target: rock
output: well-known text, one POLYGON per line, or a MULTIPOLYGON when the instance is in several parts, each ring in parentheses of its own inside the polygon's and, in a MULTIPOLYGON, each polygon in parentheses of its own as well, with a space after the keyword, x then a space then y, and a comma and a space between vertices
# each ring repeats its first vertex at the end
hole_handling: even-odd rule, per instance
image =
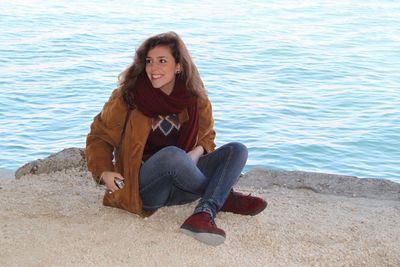
POLYGON ((244 185, 265 188, 276 186, 285 187, 291 189, 306 189, 318 193, 338 195, 350 197, 364 197, 377 199, 394 200, 400 201, 400 183, 393 182, 388 180, 367 178, 360 178, 353 176, 349 176, 299 171, 278 171, 259 169, 255 169, 243 175, 245 176, 239 180, 239 185, 244 185))
MULTIPOLYGON (((247 186, 264 189, 276 186, 292 189, 300 189, 310 190, 317 193, 337 195, 349 197, 361 197, 388 200, 395 200, 400 201, 400 183, 382 179, 361 178, 350 176, 298 171, 276 171, 264 169, 254 169, 241 177, 237 185, 247 186)), ((35 174, 50 173, 64 170, 75 169, 87 172, 87 168, 83 148, 67 148, 46 158, 33 161, 24 165, 16 171, 15 176, 17 179, 28 174, 35 174)))
POLYGON ((26 164, 19 168, 15 173, 15 178, 18 179, 23 176, 29 174, 35 174, 50 173, 67 169, 76 168, 83 171, 88 169, 87 168, 84 153, 84 149, 80 148, 67 148, 44 159, 39 159, 26 164))

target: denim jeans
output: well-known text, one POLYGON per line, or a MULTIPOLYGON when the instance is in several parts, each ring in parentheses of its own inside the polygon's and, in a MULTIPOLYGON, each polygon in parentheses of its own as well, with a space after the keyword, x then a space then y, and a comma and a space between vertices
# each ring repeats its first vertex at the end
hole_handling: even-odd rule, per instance
POLYGON ((187 155, 185 151, 174 146, 169 146, 162 149, 155 154, 142 164, 139 177, 139 189, 143 204, 144 210, 154 210, 164 206, 184 204, 188 203, 200 198, 199 202, 193 213, 203 212, 207 212, 214 218, 219 209, 222 207, 233 186, 237 181, 246 162, 248 154, 247 149, 243 144, 237 142, 233 142, 222 146, 214 151, 201 157, 196 165, 191 158, 187 155))

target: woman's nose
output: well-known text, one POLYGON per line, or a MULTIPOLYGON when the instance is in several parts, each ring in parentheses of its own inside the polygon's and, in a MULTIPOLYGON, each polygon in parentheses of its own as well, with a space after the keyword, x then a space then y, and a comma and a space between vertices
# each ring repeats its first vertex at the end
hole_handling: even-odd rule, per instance
POLYGON ((151 71, 158 70, 160 67, 160 65, 155 62, 151 63, 149 65, 151 71))

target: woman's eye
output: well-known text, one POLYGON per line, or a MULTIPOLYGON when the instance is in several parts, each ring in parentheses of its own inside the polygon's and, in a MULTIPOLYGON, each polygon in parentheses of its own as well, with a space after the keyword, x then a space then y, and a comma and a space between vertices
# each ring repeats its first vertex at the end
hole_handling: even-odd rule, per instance
POLYGON ((151 64, 151 60, 150 59, 146 59, 145 62, 147 64, 151 64))
POLYGON ((159 63, 160 62, 161 63, 165 63, 168 62, 164 59, 160 59, 159 63))

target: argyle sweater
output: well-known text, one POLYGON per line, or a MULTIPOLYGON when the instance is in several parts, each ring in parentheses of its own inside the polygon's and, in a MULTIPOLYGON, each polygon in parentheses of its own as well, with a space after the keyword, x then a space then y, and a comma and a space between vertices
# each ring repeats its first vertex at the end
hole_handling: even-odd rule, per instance
POLYGON ((152 118, 152 128, 150 132, 145 146, 142 160, 145 161, 158 151, 163 148, 169 146, 176 146, 179 135, 179 132, 181 125, 178 119, 178 115, 175 114, 164 116, 160 115, 156 118, 152 118))

